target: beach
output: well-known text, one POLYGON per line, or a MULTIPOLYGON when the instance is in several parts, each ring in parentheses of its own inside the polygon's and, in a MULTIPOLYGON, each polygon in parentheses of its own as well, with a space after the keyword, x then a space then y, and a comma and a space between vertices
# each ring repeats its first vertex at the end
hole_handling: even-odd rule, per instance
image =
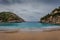
POLYGON ((17 31, 13 32, 0 32, 0 40, 60 40, 60 30, 52 30, 54 31, 51 30, 49 31, 42 31, 44 32, 36 31, 25 31, 15 32, 17 31))

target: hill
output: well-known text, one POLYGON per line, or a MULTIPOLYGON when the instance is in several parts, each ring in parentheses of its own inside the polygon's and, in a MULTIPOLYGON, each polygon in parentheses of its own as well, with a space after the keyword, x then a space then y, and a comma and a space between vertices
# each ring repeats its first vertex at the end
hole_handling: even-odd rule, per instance
POLYGON ((60 6, 59 8, 55 8, 50 14, 48 14, 40 19, 40 22, 43 23, 47 23, 56 24, 60 24, 60 6))
POLYGON ((1 12, 0 15, 0 22, 24 22, 24 20, 22 18, 11 12, 1 12))

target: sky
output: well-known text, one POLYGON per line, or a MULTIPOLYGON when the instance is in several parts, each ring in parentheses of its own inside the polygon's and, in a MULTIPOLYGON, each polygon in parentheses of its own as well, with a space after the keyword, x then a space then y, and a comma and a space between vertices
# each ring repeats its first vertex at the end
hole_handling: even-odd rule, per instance
POLYGON ((0 0, 0 12, 7 11, 12 12, 16 14, 22 18, 26 21, 40 21, 40 18, 51 12, 52 10, 59 7, 60 5, 60 0, 0 0))

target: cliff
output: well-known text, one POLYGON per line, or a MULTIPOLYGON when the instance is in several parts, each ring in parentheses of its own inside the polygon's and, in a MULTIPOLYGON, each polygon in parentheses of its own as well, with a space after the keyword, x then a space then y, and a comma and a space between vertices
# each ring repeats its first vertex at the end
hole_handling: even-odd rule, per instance
POLYGON ((15 14, 11 12, 1 12, 0 15, 0 22, 24 22, 24 20, 15 14))
POLYGON ((48 14, 40 19, 40 22, 43 23, 47 23, 56 24, 60 24, 60 6, 59 8, 55 8, 50 14, 48 14))

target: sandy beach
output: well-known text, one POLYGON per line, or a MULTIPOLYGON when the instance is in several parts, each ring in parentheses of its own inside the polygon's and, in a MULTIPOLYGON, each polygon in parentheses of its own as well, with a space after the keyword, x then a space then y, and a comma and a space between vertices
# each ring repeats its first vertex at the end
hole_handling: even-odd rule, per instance
POLYGON ((23 32, 25 31, 21 32, 23 31, 19 32, 0 32, 0 40, 60 40, 60 30, 56 30, 58 31, 48 31, 44 32, 46 31, 42 32, 37 31, 27 32, 23 32))

